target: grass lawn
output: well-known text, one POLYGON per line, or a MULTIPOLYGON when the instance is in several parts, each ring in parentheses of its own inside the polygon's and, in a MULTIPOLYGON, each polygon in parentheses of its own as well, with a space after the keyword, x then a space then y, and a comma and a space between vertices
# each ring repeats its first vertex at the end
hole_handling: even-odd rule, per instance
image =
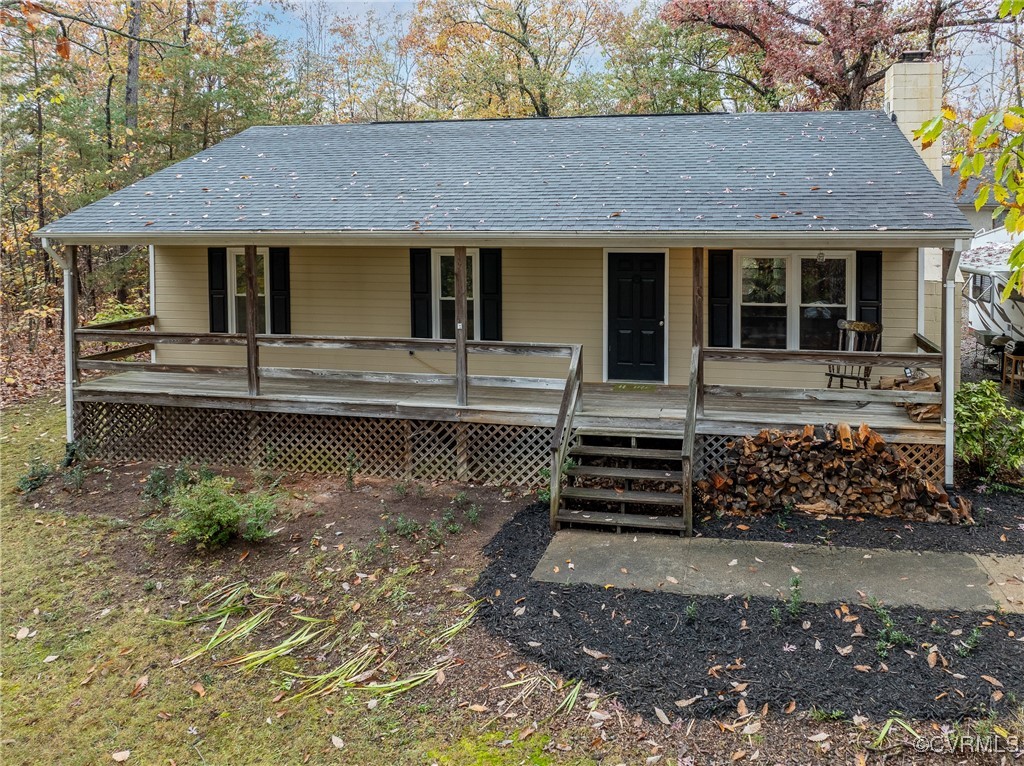
MULTIPOLYGON (((686 718, 684 710, 668 711, 667 723, 639 715, 600 691, 565 679, 464 618, 472 613, 470 590, 488 561, 481 550, 508 517, 529 500, 489 490, 330 478, 235 475, 241 487, 266 487, 278 499, 272 538, 256 545, 239 540, 204 554, 171 539, 168 507, 142 491, 153 483, 150 464, 64 471, 24 497, 14 489, 34 457, 53 466, 64 456, 61 402, 42 399, 4 411, 0 437, 2 453, 2 750, 4 764, 178 763, 513 764, 802 762, 880 762, 891 739, 878 739, 886 722, 851 721, 827 711, 738 710, 727 722, 686 718), (342 687, 324 696, 295 696, 310 689, 303 676, 318 676, 357 656, 367 659, 342 687), (251 635, 176 663, 265 610, 267 618, 251 635), (218 618, 181 625, 185 619, 211 615, 214 593, 240 592, 220 633, 218 618), (273 648, 263 664, 248 672, 219 662, 273 648), (284 654, 282 643, 307 628, 325 632, 284 654)), ((901 762, 957 762, 959 757, 920 755, 904 748, 901 762)), ((922 732, 941 732, 937 724, 911 722, 922 732)), ((988 730, 1015 722, 985 720, 988 730)), ((903 730, 890 722, 891 738, 903 730)))

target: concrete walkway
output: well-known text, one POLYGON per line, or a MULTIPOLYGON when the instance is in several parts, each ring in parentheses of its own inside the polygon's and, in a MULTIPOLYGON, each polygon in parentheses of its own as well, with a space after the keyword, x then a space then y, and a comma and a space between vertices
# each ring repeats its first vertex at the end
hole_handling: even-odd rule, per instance
POLYGON ((799 573, 803 597, 810 602, 857 602, 871 596, 889 605, 914 605, 936 610, 991 610, 997 605, 1010 612, 1024 613, 1024 555, 1002 556, 957 553, 909 552, 782 543, 692 538, 645 534, 614 534, 575 530, 558 531, 532 575, 535 580, 558 583, 583 583, 696 595, 743 595, 777 597, 788 594, 791 578, 799 573))

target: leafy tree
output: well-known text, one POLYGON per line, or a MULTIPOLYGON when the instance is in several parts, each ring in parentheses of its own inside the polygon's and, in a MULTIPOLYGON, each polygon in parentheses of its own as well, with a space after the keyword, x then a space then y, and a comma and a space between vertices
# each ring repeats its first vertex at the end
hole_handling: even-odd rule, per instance
MULTIPOLYGON (((945 107, 942 113, 924 124, 913 135, 927 147, 939 140, 944 131, 967 137, 952 151, 951 170, 960 175, 961 190, 973 178, 979 179, 975 203, 978 211, 993 199, 998 205, 993 215, 994 222, 1003 224, 1008 232, 1024 235, 1024 108, 1024 92, 1018 79, 1015 89, 1014 105, 985 113, 972 120, 965 120, 949 107, 945 107)), ((1015 291, 1024 292, 1024 236, 1010 253, 1011 274, 1004 291, 1004 300, 1015 291)), ((1024 0, 1003 0, 998 10, 1002 19, 1021 18, 1024 14, 1024 0)))
POLYGON ((616 111, 665 113, 680 112, 703 112, 721 110, 725 85, 722 67, 728 51, 728 44, 720 37, 705 30, 690 28, 674 28, 660 18, 660 7, 645 1, 630 10, 615 12, 600 42, 607 62, 605 66, 614 98, 616 111))
POLYGON ((664 11, 664 18, 676 27, 698 26, 722 31, 734 56, 756 54, 764 57, 759 78, 749 78, 749 85, 765 97, 776 91, 787 95, 786 102, 805 108, 829 107, 840 110, 865 109, 871 87, 883 80, 886 68, 902 51, 914 48, 936 52, 961 30, 990 26, 1001 21, 991 0, 922 0, 905 4, 891 0, 815 0, 672 0, 664 11))
POLYGON ((588 97, 594 93, 593 73, 589 71, 587 58, 595 45, 601 27, 609 14, 603 0, 421 0, 407 40, 420 56, 420 79, 424 100, 436 110, 455 116, 552 116, 587 112, 588 97))

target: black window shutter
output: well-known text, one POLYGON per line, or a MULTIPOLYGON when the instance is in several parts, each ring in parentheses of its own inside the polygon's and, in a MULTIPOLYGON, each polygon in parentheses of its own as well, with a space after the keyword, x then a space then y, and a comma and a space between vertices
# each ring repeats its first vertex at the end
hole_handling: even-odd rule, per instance
POLYGON ((708 308, 708 345, 714 347, 731 347, 733 343, 732 323, 733 255, 732 250, 708 250, 708 281, 706 293, 708 308))
POLYGON ((226 248, 208 248, 208 257, 209 316, 211 333, 223 333, 228 332, 228 288, 227 255, 226 248))
POLYGON ((481 249, 479 253, 480 271, 480 314, 481 320, 480 339, 488 341, 502 341, 502 280, 501 249, 481 249))
POLYGON ((431 260, 431 252, 429 248, 412 248, 410 252, 411 319, 411 336, 417 338, 429 338, 433 336, 432 317, 431 260))
POLYGON ((270 309, 269 332, 275 334, 291 334, 290 313, 290 281, 289 248, 271 247, 269 251, 269 285, 270 309))
POLYGON ((881 324, 882 312, 882 251, 857 251, 856 256, 856 318, 860 321, 881 324))

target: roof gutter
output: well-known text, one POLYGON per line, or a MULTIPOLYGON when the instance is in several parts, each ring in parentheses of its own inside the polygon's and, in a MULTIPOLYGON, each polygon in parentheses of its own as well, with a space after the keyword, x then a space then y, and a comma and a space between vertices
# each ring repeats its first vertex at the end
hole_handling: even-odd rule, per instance
POLYGON ((625 242, 635 245, 682 247, 715 245, 721 247, 837 246, 843 244, 871 242, 878 245, 950 247, 956 239, 970 238, 970 230, 832 231, 815 230, 784 232, 745 231, 573 231, 569 232, 519 231, 383 231, 351 230, 242 231, 161 232, 157 231, 108 233, 87 231, 47 233, 42 240, 55 239, 67 244, 143 245, 200 245, 211 246, 252 244, 288 246, 300 243, 312 245, 384 245, 407 246, 412 242, 428 242, 436 246, 475 245, 544 245, 607 246, 611 243, 625 242))

